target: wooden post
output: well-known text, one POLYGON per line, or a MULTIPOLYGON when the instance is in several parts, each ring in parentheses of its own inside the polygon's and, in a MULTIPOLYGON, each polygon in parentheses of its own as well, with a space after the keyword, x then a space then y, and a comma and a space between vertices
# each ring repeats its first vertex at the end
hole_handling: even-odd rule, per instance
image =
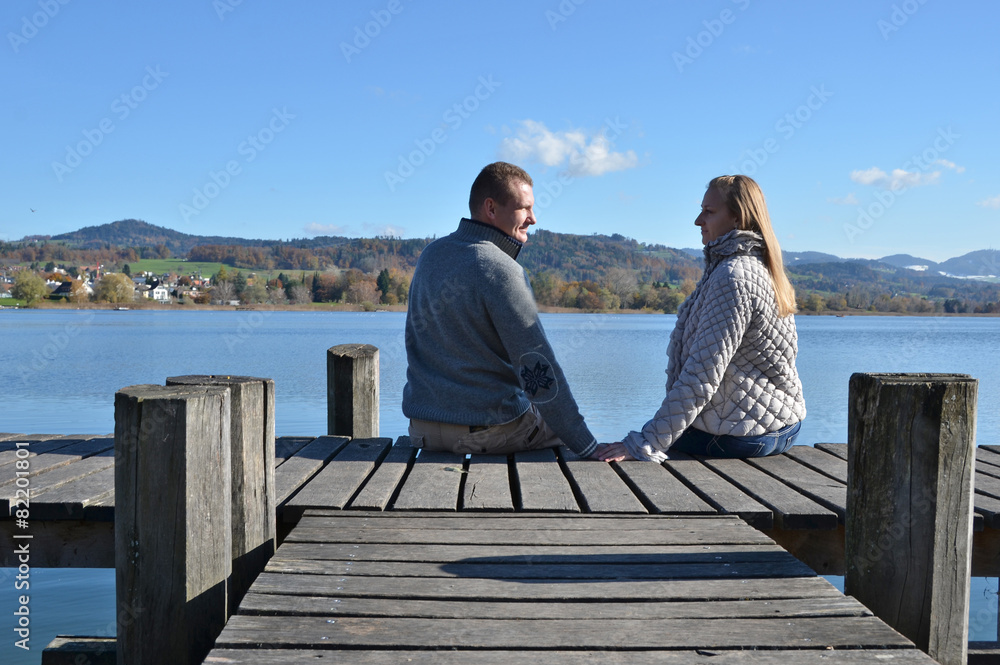
POLYGON ((230 390, 221 386, 164 386, 140 385, 121 389, 115 396, 115 538, 117 630, 117 661, 120 665, 185 664, 201 663, 227 620, 227 580, 231 572, 230 449, 230 390))
POLYGON ((329 348, 327 356, 328 434, 358 438, 374 438, 379 436, 379 352, 376 346, 365 344, 345 344, 329 348))
POLYGON ((848 488, 845 537, 846 553, 845 593, 852 595, 942 665, 965 664, 967 655, 977 381, 966 375, 942 374, 854 374, 849 381, 848 488))
POLYGON ((166 385, 214 385, 229 386, 231 394, 231 435, 232 575, 229 581, 229 613, 233 612, 258 574, 263 570, 276 549, 276 498, 274 474, 275 449, 274 404, 274 383, 272 379, 237 376, 211 375, 189 375, 166 378, 166 385))

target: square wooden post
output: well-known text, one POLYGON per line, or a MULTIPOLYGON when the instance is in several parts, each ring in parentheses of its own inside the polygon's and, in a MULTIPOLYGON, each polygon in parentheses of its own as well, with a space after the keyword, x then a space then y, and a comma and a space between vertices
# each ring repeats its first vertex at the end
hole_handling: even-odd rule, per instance
POLYGON ((229 581, 229 614, 233 613, 254 580, 264 568, 276 549, 276 496, 274 474, 275 450, 274 412, 275 396, 273 379, 222 375, 188 375, 166 378, 166 385, 206 385, 229 386, 231 394, 231 437, 232 575, 229 581))
POLYGON ((358 438, 376 438, 379 434, 379 352, 376 346, 365 344, 344 344, 327 349, 328 434, 358 438))
POLYGON ((189 664, 201 663, 227 621, 227 581, 231 572, 231 530, 230 390, 221 386, 164 386, 140 385, 121 389, 115 396, 115 551, 117 616, 126 618, 118 622, 117 661, 120 665, 189 664))
POLYGON ((845 591, 943 665, 965 664, 967 656, 972 529, 977 381, 966 375, 942 374, 854 374, 850 380, 848 450, 848 490, 845 539, 846 551, 845 591))

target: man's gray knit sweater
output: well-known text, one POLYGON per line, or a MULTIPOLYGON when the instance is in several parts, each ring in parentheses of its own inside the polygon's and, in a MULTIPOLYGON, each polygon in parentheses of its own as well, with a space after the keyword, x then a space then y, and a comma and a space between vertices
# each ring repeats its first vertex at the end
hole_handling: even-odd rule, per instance
POLYGON ((496 228, 470 219, 461 219, 458 230, 429 244, 420 255, 410 289, 405 335, 408 366, 402 404, 403 413, 407 418, 471 426, 495 425, 509 422, 523 415, 533 403, 560 439, 582 457, 591 455, 598 444, 585 423, 539 321, 537 307, 526 275, 515 259, 522 245, 496 228))

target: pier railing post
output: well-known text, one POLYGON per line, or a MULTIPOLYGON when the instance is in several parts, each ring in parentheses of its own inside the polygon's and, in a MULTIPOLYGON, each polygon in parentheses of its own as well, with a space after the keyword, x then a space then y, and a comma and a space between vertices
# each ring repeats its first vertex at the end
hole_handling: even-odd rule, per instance
POLYGON ((365 344, 343 344, 328 349, 327 360, 328 434, 358 438, 373 438, 379 436, 379 352, 376 346, 365 344))
POLYGON ((187 664, 201 663, 227 621, 227 580, 231 574, 230 447, 230 389, 222 386, 163 386, 141 385, 124 388, 115 394, 115 535, 117 632, 117 661, 120 665, 187 664))
POLYGON ((854 374, 850 380, 848 439, 848 492, 846 518, 846 591, 943 665, 965 664, 967 656, 977 381, 966 375, 942 374, 854 374))
POLYGON ((219 375, 189 375, 166 378, 166 385, 206 385, 229 386, 231 394, 231 437, 232 575, 229 581, 229 614, 234 611, 256 577, 263 570, 276 549, 276 496, 274 474, 275 452, 274 381, 266 378, 219 375))

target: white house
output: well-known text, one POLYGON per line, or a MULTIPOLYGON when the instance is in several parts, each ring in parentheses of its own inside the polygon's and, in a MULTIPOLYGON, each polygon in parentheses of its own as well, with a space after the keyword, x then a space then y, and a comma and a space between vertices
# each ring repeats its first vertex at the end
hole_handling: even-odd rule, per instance
POLYGON ((161 282, 161 283, 151 290, 151 295, 152 299, 158 302, 164 303, 170 301, 169 289, 161 282))

